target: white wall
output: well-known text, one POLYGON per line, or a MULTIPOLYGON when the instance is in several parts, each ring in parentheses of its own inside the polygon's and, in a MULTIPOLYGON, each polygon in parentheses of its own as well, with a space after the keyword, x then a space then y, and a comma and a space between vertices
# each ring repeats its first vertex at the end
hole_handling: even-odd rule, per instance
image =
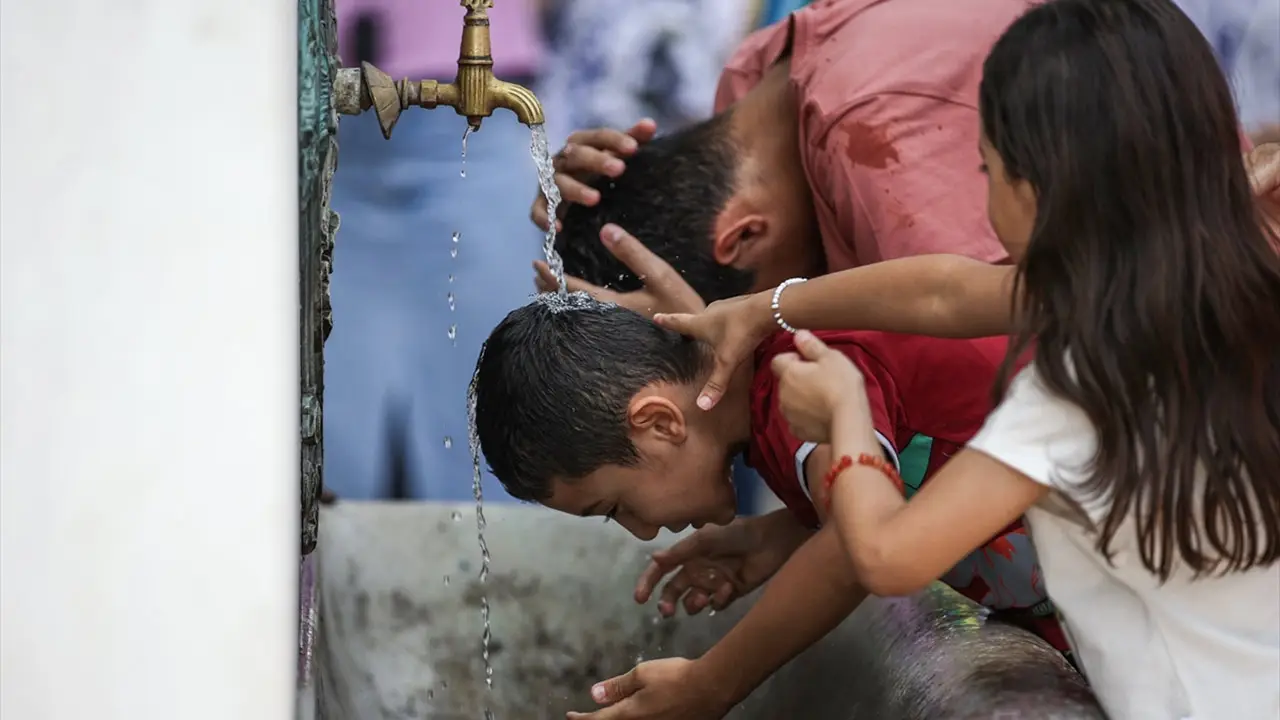
POLYGON ((298 492, 295 3, 290 0, 141 0, 134 2, 3 0, 0 4, 0 616, 0 716, 7 720, 205 720, 281 720, 291 713, 295 665, 298 492))

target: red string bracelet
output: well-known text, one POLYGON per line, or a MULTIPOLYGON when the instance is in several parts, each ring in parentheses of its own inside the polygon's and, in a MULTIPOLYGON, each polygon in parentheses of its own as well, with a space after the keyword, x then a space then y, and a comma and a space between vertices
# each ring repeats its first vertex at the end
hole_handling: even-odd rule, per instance
MULTIPOLYGON (((863 453, 858 456, 856 463, 858 465, 877 469, 891 481, 900 493, 904 493, 904 483, 895 467, 881 456, 863 453)), ((854 465, 855 461, 848 455, 842 455, 832 466, 824 478, 825 499, 824 503, 826 512, 829 514, 833 487, 836 480, 842 473, 854 465)))

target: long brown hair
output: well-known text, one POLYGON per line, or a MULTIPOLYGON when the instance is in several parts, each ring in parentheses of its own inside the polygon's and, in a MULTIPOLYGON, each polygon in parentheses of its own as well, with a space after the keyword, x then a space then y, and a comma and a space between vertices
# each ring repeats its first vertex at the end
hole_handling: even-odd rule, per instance
POLYGON ((1097 429, 1097 447, 1083 490, 1111 506, 1098 531, 1098 549, 1110 559, 1113 537, 1127 518, 1134 518, 1141 562, 1164 581, 1179 561, 1197 574, 1234 572, 1272 564, 1280 554, 1280 259, 1249 188, 1230 88, 1202 34, 1169 0, 1052 0, 1029 11, 1006 31, 985 62, 979 102, 984 129, 1011 177, 1028 181, 1037 192, 1037 217, 1026 254, 1018 265, 1014 339, 999 388, 1005 388, 1016 358, 1034 345, 1036 370, 1049 390, 1082 408, 1097 429))

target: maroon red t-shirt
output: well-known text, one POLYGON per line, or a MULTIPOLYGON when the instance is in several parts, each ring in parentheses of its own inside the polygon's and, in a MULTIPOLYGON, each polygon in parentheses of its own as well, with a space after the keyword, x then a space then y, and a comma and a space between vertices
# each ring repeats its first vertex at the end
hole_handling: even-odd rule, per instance
MULTIPOLYGON (((960 340, 868 331, 821 331, 814 333, 830 347, 846 355, 863 374, 875 431, 888 456, 897 463, 898 455, 917 435, 932 438, 925 482, 980 429, 993 406, 991 390, 1007 350, 1007 338, 999 337, 960 340)), ((941 579, 972 600, 998 610, 1015 611, 1027 617, 1026 625, 1062 651, 1069 647, 1054 617, 1029 537, 1019 520, 961 562, 941 579)), ((756 369, 751 391, 752 439, 746 458, 774 493, 803 524, 814 529, 820 524, 805 475, 804 462, 816 445, 796 439, 778 406, 778 382, 769 364, 774 356, 796 350, 791 333, 777 332, 758 347, 755 357, 756 369)))

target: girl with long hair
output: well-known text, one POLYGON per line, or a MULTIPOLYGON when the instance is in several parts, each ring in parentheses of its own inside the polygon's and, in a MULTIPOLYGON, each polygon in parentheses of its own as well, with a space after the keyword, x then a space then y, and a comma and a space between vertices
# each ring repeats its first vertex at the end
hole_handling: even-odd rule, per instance
MULTIPOLYGON (((991 222, 1016 263, 1004 292, 1013 298, 1012 343, 998 405, 984 429, 908 503, 904 501, 877 449, 860 374, 845 358, 802 331, 797 354, 776 360, 784 410, 798 436, 833 444, 836 461, 822 492, 861 581, 877 594, 904 594, 922 588, 1024 513, 1037 548, 1048 593, 1063 616, 1077 659, 1112 718, 1280 718, 1280 255, 1256 204, 1241 155, 1231 92, 1201 34, 1169 0, 1052 0, 1027 12, 998 40, 984 66, 980 105, 991 222)), ((786 293, 773 293, 773 316, 788 321, 786 293)))

